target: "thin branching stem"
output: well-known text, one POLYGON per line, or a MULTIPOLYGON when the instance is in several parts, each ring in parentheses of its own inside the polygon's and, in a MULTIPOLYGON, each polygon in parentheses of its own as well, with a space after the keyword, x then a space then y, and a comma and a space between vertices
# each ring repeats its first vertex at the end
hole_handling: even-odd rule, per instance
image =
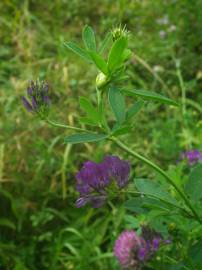
POLYGON ((202 220, 201 219, 197 213, 189 200, 184 193, 175 183, 169 175, 157 165, 155 164, 151 161, 139 154, 132 150, 126 145, 118 139, 113 137, 111 137, 110 140, 112 141, 122 149, 134 157, 142 161, 151 167, 156 171, 160 173, 166 180, 169 184, 173 186, 185 203, 192 213, 195 219, 196 220, 201 224, 202 224, 202 220))
POLYGON ((51 125, 55 127, 65 128, 67 129, 79 131, 85 132, 89 132, 85 129, 76 127, 68 125, 57 123, 49 119, 46 119, 46 122, 51 125))

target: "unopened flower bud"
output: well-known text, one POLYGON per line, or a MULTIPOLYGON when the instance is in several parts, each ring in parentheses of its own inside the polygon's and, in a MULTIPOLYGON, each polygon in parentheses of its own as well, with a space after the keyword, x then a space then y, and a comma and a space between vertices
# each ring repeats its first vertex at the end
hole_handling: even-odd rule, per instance
POLYGON ((125 26, 123 27, 120 26, 115 28, 112 30, 112 35, 113 41, 115 41, 120 38, 123 37, 127 38, 128 40, 129 34, 129 30, 128 32, 125 26))
POLYGON ((101 72, 97 75, 96 80, 96 84, 97 88, 101 88, 106 85, 109 81, 109 80, 106 75, 101 72))

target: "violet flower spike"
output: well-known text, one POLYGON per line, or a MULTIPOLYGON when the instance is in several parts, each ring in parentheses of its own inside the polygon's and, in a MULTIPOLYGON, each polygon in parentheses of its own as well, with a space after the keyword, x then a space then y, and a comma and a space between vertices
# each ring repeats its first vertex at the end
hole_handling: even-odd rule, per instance
POLYGON ((105 163, 108 164, 110 177, 111 177, 116 181, 118 186, 121 188, 125 187, 127 185, 129 177, 130 170, 130 166, 129 162, 120 159, 116 156, 106 156, 104 160, 105 163))
POLYGON ((88 161, 84 163, 83 167, 81 169, 76 175, 77 184, 76 185, 77 190, 80 194, 80 198, 77 200, 76 205, 77 207, 81 207, 88 203, 90 203, 92 207, 97 208, 103 205, 107 198, 106 189, 111 185, 114 180, 118 189, 124 187, 128 182, 130 167, 129 162, 122 160, 115 156, 108 156, 100 163, 96 163, 92 161, 88 161))
POLYGON ((200 150, 194 149, 196 150, 189 150, 182 153, 180 157, 181 160, 186 160, 190 166, 192 166, 200 162, 202 162, 202 152, 198 151, 200 150))
POLYGON ((27 99, 26 99, 23 95, 22 100, 24 107, 28 110, 26 111, 32 112, 33 110, 32 106, 31 105, 27 99))
POLYGON ((27 89, 27 97, 29 98, 22 97, 22 101, 24 106, 27 110, 28 111, 33 113, 37 113, 40 117, 45 118, 47 117, 49 109, 50 101, 48 94, 49 87, 47 83, 43 82, 36 81, 36 82, 31 81, 28 86, 27 89), (29 101, 30 99, 30 103, 29 101))

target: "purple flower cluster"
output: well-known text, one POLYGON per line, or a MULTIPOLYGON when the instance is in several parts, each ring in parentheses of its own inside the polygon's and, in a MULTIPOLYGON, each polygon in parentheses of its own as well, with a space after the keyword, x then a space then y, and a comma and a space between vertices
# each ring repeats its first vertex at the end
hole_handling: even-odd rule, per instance
POLYGON ((24 106, 27 110, 28 111, 34 113, 38 113, 42 116, 46 115, 47 114, 50 103, 50 100, 48 95, 49 87, 47 83, 43 82, 36 81, 36 82, 31 81, 27 89, 27 94, 28 98, 27 98, 23 96, 22 99, 24 106))
POLYGON ((104 203, 107 197, 107 189, 114 181, 117 187, 121 189, 127 185, 130 171, 130 166, 128 162, 120 159, 116 156, 106 156, 102 163, 97 163, 90 161, 85 162, 81 170, 77 173, 76 177, 77 183, 77 190, 80 194, 80 198, 76 202, 76 207, 81 207, 88 203, 89 203, 95 208, 101 207, 104 203))
POLYGON ((198 150, 188 150, 190 151, 186 151, 181 154, 181 160, 186 160, 190 166, 191 166, 197 163, 202 162, 202 152, 201 152, 198 150))
POLYGON ((114 247, 114 254, 117 258, 122 268, 127 269, 139 270, 141 266, 149 260, 155 253, 159 248, 161 243, 163 242, 161 235, 151 230, 147 227, 143 227, 142 230, 142 235, 138 236, 135 231, 131 230, 127 230, 122 232, 116 241, 114 247))

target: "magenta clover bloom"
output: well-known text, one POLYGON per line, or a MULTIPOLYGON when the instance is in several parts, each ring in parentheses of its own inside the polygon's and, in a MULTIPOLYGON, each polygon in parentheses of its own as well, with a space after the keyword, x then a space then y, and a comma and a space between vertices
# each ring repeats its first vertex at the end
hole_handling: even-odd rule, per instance
POLYGON ((115 156, 106 156, 102 163, 97 163, 90 161, 85 162, 81 170, 76 174, 77 186, 77 190, 80 194, 79 198, 76 202, 76 207, 81 207, 89 203, 95 208, 101 207, 107 199, 107 192, 106 190, 110 185, 114 181, 119 189, 123 188, 127 185, 130 171, 130 166, 128 162, 120 159, 115 156))
POLYGON ((143 261, 146 256, 146 252, 145 248, 146 244, 143 238, 139 237, 133 230, 129 231, 127 230, 122 232, 116 241, 114 247, 114 254, 117 258, 120 264, 123 268, 126 268, 133 267, 133 269, 139 269, 139 261, 143 261))
POLYGON ((191 166, 197 163, 202 162, 202 152, 201 152, 198 150, 188 150, 190 151, 186 151, 181 154, 181 160, 186 160, 190 166, 191 166))
POLYGON ((117 258, 121 267, 124 269, 128 269, 139 270, 145 263, 151 259, 153 255, 157 252, 160 247, 160 246, 163 242, 165 244, 160 234, 152 230, 147 227, 143 227, 141 236, 138 236, 135 231, 131 230, 129 231, 127 230, 122 232, 119 236, 115 243, 114 248, 114 254, 117 258))
POLYGON ((22 99, 23 104, 27 111, 34 113, 38 113, 39 115, 44 117, 45 116, 48 114, 49 104, 50 106, 50 100, 48 95, 49 87, 47 83, 45 82, 41 82, 37 81, 35 82, 31 81, 27 89, 27 94, 28 98, 27 98, 23 96, 22 99))

